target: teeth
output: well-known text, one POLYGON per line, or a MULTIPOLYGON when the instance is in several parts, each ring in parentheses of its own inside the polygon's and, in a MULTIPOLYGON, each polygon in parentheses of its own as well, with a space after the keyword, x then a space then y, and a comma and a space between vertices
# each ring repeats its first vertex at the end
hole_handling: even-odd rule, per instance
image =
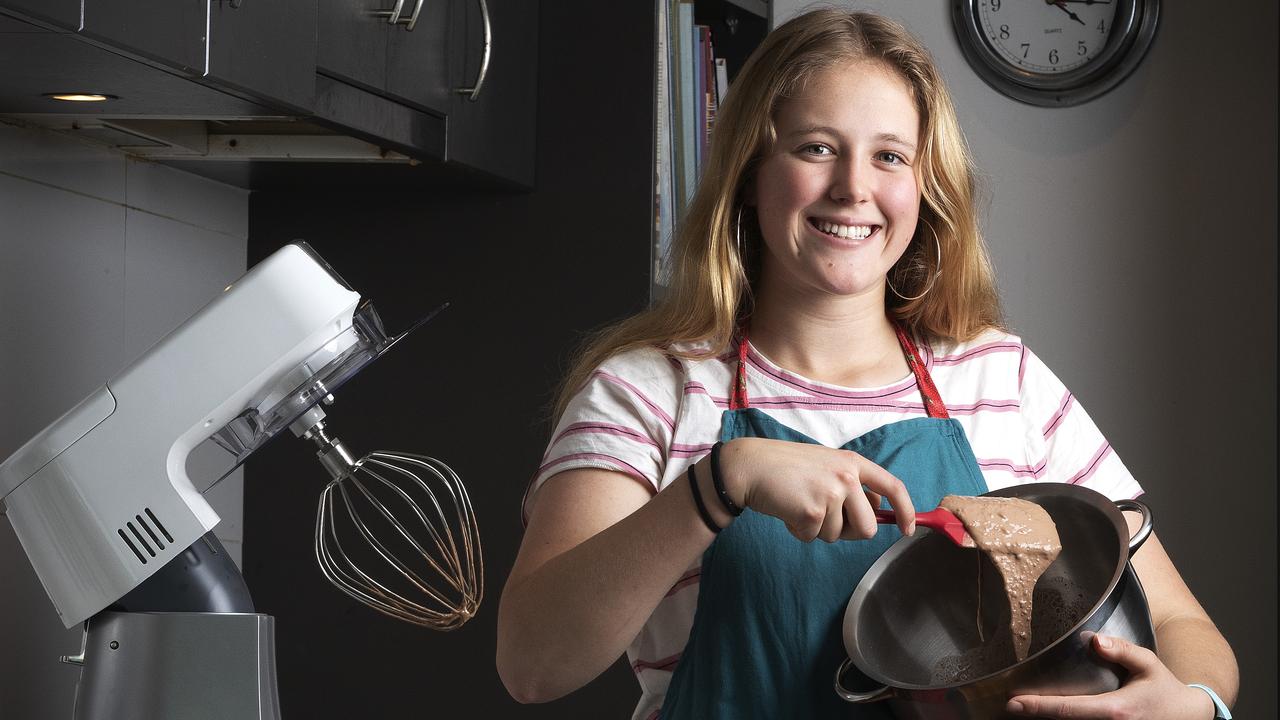
POLYGON ((824 232, 843 238, 854 239, 863 239, 870 235, 872 231, 872 227, 863 225, 841 225, 825 221, 816 221, 815 223, 818 228, 824 232))

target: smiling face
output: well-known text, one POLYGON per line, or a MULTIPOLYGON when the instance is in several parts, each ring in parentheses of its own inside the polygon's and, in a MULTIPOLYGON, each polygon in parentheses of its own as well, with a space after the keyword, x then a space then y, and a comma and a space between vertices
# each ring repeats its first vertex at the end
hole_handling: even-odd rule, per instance
POLYGON ((759 164, 747 201, 755 206, 764 241, 763 282, 767 294, 782 292, 793 297, 859 297, 883 302, 885 275, 905 250, 915 232, 921 199, 914 168, 918 156, 920 119, 906 82, 881 63, 859 59, 815 73, 801 94, 783 101, 775 113, 776 141, 759 164))

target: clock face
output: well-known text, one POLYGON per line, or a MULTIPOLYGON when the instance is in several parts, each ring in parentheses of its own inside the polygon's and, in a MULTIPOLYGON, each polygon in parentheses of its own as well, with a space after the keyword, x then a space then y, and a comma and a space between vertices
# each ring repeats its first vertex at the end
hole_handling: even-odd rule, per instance
POLYGON ((976 8, 981 31, 993 50, 1010 65, 1027 72, 1042 75, 1054 75, 1080 69, 1101 56, 1111 34, 1116 16, 1116 0, 979 0, 976 8))

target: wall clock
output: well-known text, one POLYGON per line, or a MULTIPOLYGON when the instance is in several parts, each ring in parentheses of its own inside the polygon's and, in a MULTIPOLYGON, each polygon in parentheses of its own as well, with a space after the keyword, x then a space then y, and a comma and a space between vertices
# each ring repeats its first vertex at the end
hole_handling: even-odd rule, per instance
POLYGON ((953 22, 965 57, 982 79, 1002 94, 1032 105, 1056 107, 1080 104, 1111 90, 1135 69, 1150 46, 1157 28, 1160 0, 953 0, 953 22))

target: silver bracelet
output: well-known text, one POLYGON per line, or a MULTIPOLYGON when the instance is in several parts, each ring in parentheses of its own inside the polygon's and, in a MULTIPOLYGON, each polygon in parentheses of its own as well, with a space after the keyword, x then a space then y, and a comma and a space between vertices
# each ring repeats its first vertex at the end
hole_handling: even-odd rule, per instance
POLYGON ((1201 689, 1210 696, 1215 708, 1214 720, 1232 720, 1232 716, 1228 708, 1214 690, 1204 685, 1196 683, 1188 684, 1189 687, 1201 689))

